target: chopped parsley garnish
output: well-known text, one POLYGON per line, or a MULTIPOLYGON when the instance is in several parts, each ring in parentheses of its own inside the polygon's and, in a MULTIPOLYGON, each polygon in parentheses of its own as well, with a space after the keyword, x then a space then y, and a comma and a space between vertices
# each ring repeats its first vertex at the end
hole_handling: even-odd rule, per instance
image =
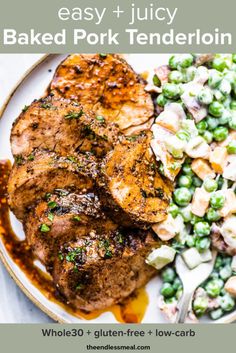
POLYGON ((50 230, 50 226, 49 226, 46 224, 42 224, 40 227, 40 231, 43 232, 49 232, 50 230))
POLYGON ((131 142, 133 142, 137 140, 138 136, 129 136, 125 138, 127 139, 127 140, 131 142))
POLYGON ((15 161, 17 165, 21 165, 23 162, 23 157, 21 155, 17 155, 15 158, 15 161))
POLYGON ((78 284, 75 289, 78 290, 82 289, 83 287, 83 285, 82 284, 78 284))
POLYGON ((111 250, 107 249, 106 248, 105 257, 110 258, 111 258, 113 254, 112 254, 111 250))
POLYGON ((53 209, 57 207, 59 205, 54 201, 49 201, 48 203, 48 207, 51 209, 53 209))
POLYGON ((73 263, 77 262, 78 259, 78 262, 82 262, 81 261, 80 257, 81 258, 83 251, 84 253, 84 248, 80 247, 78 247, 71 251, 70 250, 66 256, 66 261, 69 262, 73 262, 73 263))
POLYGON ((107 54, 101 53, 99 54, 101 58, 106 58, 107 56, 107 54))
POLYGON ((58 256, 59 260, 62 261, 64 260, 64 255, 60 252, 59 251, 58 256))
POLYGON ((117 237, 119 243, 122 244, 123 244, 124 240, 123 236, 120 232, 118 235, 118 239, 117 237))
POLYGON ((40 107, 46 109, 51 109, 53 107, 51 103, 42 103, 40 107))
POLYGON ((102 116, 96 116, 96 120, 97 120, 102 123, 106 122, 105 121, 105 118, 102 116))
POLYGON ((79 216, 74 216, 73 219, 74 220, 78 222, 82 221, 81 220, 81 217, 79 216))
POLYGON ((22 108, 22 112, 26 112, 28 110, 29 106, 30 105, 25 105, 23 109, 22 108))
POLYGON ((48 219, 52 222, 53 222, 54 216, 51 212, 48 214, 48 219))
POLYGON ((83 114, 83 110, 79 111, 81 112, 70 112, 64 116, 66 120, 67 119, 76 119, 80 118, 83 114))
POLYGON ((47 201, 50 199, 51 195, 51 193, 46 193, 44 199, 45 197, 46 202, 47 201))
POLYGON ((68 156, 67 159, 72 162, 77 162, 76 158, 72 156, 68 156))
POLYGON ((32 154, 28 156, 28 160, 31 161, 33 161, 35 158, 36 157, 32 154))
POLYGON ((99 241, 99 245, 97 246, 101 249, 104 249, 105 250, 104 255, 104 257, 109 258, 111 258, 113 254, 112 253, 111 249, 110 248, 110 244, 109 240, 106 239, 104 240, 99 241))

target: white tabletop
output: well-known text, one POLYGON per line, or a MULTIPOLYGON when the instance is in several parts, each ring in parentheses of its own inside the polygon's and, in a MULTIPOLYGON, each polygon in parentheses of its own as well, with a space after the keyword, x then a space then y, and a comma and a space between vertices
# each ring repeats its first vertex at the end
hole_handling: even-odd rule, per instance
MULTIPOLYGON (((49 323, 53 321, 34 305, 22 292, 11 278, 5 269, 2 263, 0 261, 0 323, 49 323)), ((27 69, 43 55, 41 54, 0 54, 0 106, 2 105, 11 90, 27 69)))

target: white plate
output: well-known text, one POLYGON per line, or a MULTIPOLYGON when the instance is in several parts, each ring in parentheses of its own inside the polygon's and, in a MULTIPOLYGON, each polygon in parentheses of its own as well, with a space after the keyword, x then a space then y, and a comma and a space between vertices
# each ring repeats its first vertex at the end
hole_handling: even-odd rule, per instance
MULTIPOLYGON (((12 123, 19 114, 24 106, 29 104, 36 98, 40 98, 44 93, 51 79, 58 64, 64 59, 65 55, 49 55, 34 66, 20 82, 4 106, 0 123, 0 159, 8 159, 13 160, 10 148, 10 134, 12 123)), ((82 320, 65 310, 65 308, 49 300, 31 283, 29 279, 19 267, 14 262, 9 255, 2 241, 0 239, 0 254, 4 264, 16 282, 28 297, 42 310, 55 320, 60 322, 73 323, 84 322, 95 323, 116 323, 117 321, 111 312, 105 312, 95 319, 91 320, 82 320)), ((130 54, 125 57, 137 73, 140 73, 148 71, 151 79, 153 73, 153 69, 159 65, 167 64, 169 55, 165 54, 130 54)), ((146 288, 149 298, 149 304, 143 319, 142 323, 163 323, 167 322, 158 308, 158 295, 161 283, 160 279, 156 277, 147 284, 146 288)), ((24 234, 21 223, 11 213, 11 222, 13 229, 17 235, 23 240, 24 234)), ((230 322, 236 319, 236 313, 232 313, 217 322, 230 322)))

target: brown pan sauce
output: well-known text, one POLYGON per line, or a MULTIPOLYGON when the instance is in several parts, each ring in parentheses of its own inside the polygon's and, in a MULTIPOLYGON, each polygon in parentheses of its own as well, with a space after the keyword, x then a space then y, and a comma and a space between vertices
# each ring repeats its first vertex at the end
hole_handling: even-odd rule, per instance
POLYGON ((118 322, 123 323, 140 323, 142 320, 149 302, 147 293, 144 288, 138 290, 121 304, 113 306, 104 310, 96 311, 89 313, 76 309, 67 304, 57 291, 49 274, 47 274, 38 268, 34 263, 36 259, 33 254, 26 240, 20 241, 12 229, 9 216, 9 210, 7 202, 7 183, 9 174, 11 169, 11 162, 6 160, 4 161, 0 161, 0 235, 7 251, 13 260, 26 275, 29 279, 49 300, 53 301, 62 306, 65 310, 81 319, 91 320, 98 317, 105 312, 112 312, 118 322))

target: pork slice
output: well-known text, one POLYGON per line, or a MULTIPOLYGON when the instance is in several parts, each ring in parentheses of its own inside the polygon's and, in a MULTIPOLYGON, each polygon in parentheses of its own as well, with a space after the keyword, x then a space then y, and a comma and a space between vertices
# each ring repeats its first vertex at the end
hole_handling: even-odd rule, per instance
POLYGON ((134 225, 143 228, 147 228, 156 223, 161 221, 166 218, 172 187, 169 181, 168 181, 158 173, 155 159, 150 150, 150 144, 151 134, 143 134, 132 139, 131 138, 124 140, 115 146, 114 150, 109 153, 102 162, 100 170, 100 177, 98 181, 100 188, 100 196, 105 208, 113 219, 119 219, 120 224, 124 226, 130 226, 134 225))
POLYGON ((80 238, 75 241, 63 245, 60 249, 54 264, 53 279, 58 289, 65 297, 70 304, 77 308, 87 311, 92 311, 106 308, 123 300, 128 296, 136 289, 146 284, 155 273, 155 269, 149 266, 144 262, 147 255, 153 247, 159 246, 157 242, 153 236, 143 231, 133 230, 123 230, 119 229, 112 231, 108 231, 104 226, 104 232, 98 231, 93 231, 88 234, 87 238, 80 238))
POLYGON ((83 106, 73 101, 66 99, 49 97, 35 101, 27 108, 23 111, 13 125, 11 135, 11 142, 12 152, 15 157, 23 156, 27 156, 34 152, 38 148, 56 152, 64 156, 72 154, 75 152, 91 152, 98 156, 102 156, 112 149, 113 145, 118 138, 119 132, 119 128, 113 123, 107 124, 105 120, 102 116, 96 116, 93 112, 85 110, 83 106))
POLYGON ((74 191, 86 192, 92 190, 93 186, 93 181, 92 179, 96 177, 97 171, 96 162, 93 156, 89 154, 85 155, 80 154, 73 157, 62 157, 52 152, 40 151, 35 154, 33 161, 26 159, 14 164, 8 182, 8 199, 10 207, 16 217, 22 220, 24 216, 37 200, 43 197, 46 193, 51 192, 56 189, 67 189, 74 191))
POLYGON ((87 237, 88 232, 101 229, 113 230, 118 227, 104 215, 101 209, 101 205, 97 196, 92 192, 85 194, 70 193, 66 190, 57 190, 52 194, 47 194, 46 198, 38 203, 25 219, 24 224, 24 228, 27 240, 36 257, 51 271, 56 251, 58 251, 59 246, 66 242, 73 240, 77 238, 87 237))
MULTIPOLYGON (((117 123, 122 131, 134 126, 141 125, 148 121, 154 114, 154 108, 151 96, 145 89, 144 81, 133 70, 126 61, 117 55, 85 54, 74 54, 67 57, 58 67, 50 86, 50 91, 57 96, 78 100, 84 107, 91 109, 98 115, 104 116, 107 121, 117 123)), ((146 126, 140 126, 140 132, 146 126)))

